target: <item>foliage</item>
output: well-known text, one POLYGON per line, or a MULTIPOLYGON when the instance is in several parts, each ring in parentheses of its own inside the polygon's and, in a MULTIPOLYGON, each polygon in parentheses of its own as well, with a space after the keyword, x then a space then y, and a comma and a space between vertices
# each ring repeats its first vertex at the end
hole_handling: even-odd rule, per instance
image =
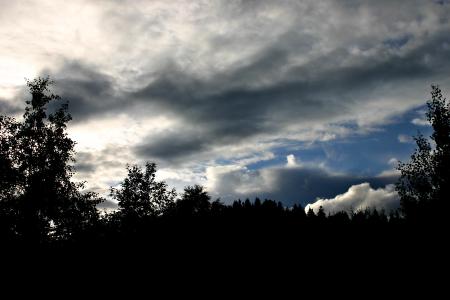
POLYGON ((448 195, 450 195, 450 107, 438 86, 432 86, 432 99, 427 102, 428 108, 427 117, 433 129, 433 133, 430 139, 435 143, 433 148, 431 144, 423 135, 419 134, 415 139, 417 146, 409 162, 399 164, 398 168, 401 172, 401 176, 396 186, 396 189, 400 195, 402 211, 406 218, 412 221, 421 219, 434 220, 442 219, 438 214, 448 210, 448 195))
POLYGON ((62 104, 56 111, 48 114, 47 107, 50 102, 59 101, 60 97, 49 92, 49 86, 53 83, 47 78, 39 78, 32 81, 27 81, 27 85, 31 94, 31 100, 27 101, 23 121, 19 122, 12 118, 1 117, 0 142, 0 150, 2 174, 0 181, 0 199, 3 207, 2 214, 13 215, 14 223, 11 227, 12 233, 28 241, 44 241, 51 237, 58 239, 66 239, 81 232, 94 223, 99 216, 95 205, 101 201, 94 193, 81 193, 83 183, 74 183, 71 179, 73 174, 74 150, 75 142, 70 139, 66 132, 66 124, 71 120, 67 103, 62 104))
POLYGON ((119 213, 124 219, 131 220, 136 220, 140 218, 161 216, 165 211, 171 207, 176 196, 176 190, 169 190, 165 182, 159 182, 155 180, 156 172, 156 163, 146 163, 144 172, 138 165, 131 166, 127 166, 128 174, 124 181, 120 184, 120 188, 111 188, 111 197, 118 202, 119 208, 119 213))
MULTIPOLYGON (((210 197, 205 190, 203 186, 197 185, 192 186, 187 186, 184 190, 184 192, 181 198, 176 204, 176 214, 179 216, 202 216, 207 215, 211 207, 210 197)), ((215 206, 219 205, 216 202, 215 206)))

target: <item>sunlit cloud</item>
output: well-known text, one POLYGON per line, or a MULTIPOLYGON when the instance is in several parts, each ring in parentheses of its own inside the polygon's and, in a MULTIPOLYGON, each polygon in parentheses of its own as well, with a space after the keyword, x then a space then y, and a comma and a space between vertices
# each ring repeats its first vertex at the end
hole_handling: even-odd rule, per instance
POLYGON ((333 198, 327 199, 318 199, 314 203, 306 205, 305 211, 312 209, 316 214, 320 207, 322 207, 326 213, 333 214, 342 211, 350 213, 368 209, 369 210, 375 209, 379 210, 383 210, 387 213, 398 208, 399 206, 399 198, 394 185, 388 185, 384 188, 372 189, 369 183, 362 183, 360 184, 351 186, 348 191, 333 198))

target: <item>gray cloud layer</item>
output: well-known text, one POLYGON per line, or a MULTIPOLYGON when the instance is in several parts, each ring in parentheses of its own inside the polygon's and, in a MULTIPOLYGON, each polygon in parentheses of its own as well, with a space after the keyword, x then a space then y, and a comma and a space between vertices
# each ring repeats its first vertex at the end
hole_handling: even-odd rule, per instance
MULTIPOLYGON (((80 62, 67 64, 54 74, 58 81, 58 87, 66 98, 71 101, 71 109, 76 121, 125 111, 131 114, 166 115, 183 121, 183 130, 172 130, 155 137, 151 134, 136 147, 135 153, 143 158, 174 162, 180 159, 210 150, 212 146, 239 143, 251 137, 262 135, 276 136, 285 133, 290 127, 303 128, 317 124, 354 122, 362 126, 366 123, 382 123, 386 118, 423 102, 422 98, 429 84, 435 82, 447 83, 449 79, 450 31, 447 18, 442 14, 436 14, 436 21, 430 13, 435 11, 432 4, 423 7, 424 12, 420 13, 417 8, 396 4, 383 3, 388 7, 407 9, 396 18, 378 5, 368 2, 354 2, 343 5, 328 4, 337 10, 335 18, 356 13, 365 13, 369 23, 381 22, 372 30, 365 27, 366 32, 346 33, 355 25, 346 23, 341 18, 337 20, 336 28, 325 31, 341 35, 341 40, 335 41, 334 48, 324 49, 327 37, 319 36, 322 30, 318 24, 304 31, 303 23, 295 18, 287 25, 280 19, 270 21, 283 24, 281 33, 267 32, 277 37, 270 42, 266 42, 254 51, 224 68, 217 70, 213 68, 195 72, 187 68, 170 53, 154 71, 145 73, 135 78, 140 87, 130 90, 122 90, 114 78, 97 71, 80 62), (410 24, 402 29, 400 23, 410 24)), ((245 24, 263 22, 265 18, 257 14, 259 8, 261 14, 280 10, 284 13, 289 9, 302 11, 307 8, 286 1, 286 7, 277 7, 270 3, 252 4, 246 2, 237 7, 235 3, 224 11, 245 24)), ((251 40, 241 40, 247 28, 240 28, 244 33, 224 35, 206 34, 206 44, 213 49, 238 48, 240 43, 257 43, 251 40)), ((308 8, 319 15, 323 12, 310 3, 308 8)), ((264 33, 250 27, 249 32, 256 35, 264 33)), ((356 16, 358 22, 364 22, 364 16, 356 16)))
MULTIPOLYGON (((70 110, 74 118, 73 125, 86 133, 117 120, 115 131, 141 123, 135 139, 126 140, 118 147, 106 138, 105 146, 94 147, 99 139, 91 138, 84 147, 100 153, 106 149, 121 149, 126 152, 121 158, 91 159, 78 165, 80 172, 95 172, 126 163, 120 159, 154 160, 164 166, 190 164, 205 167, 205 160, 216 162, 231 155, 250 156, 284 146, 280 140, 309 141, 338 138, 353 132, 365 132, 388 121, 394 116, 423 103, 426 98, 429 84, 438 82, 445 89, 450 86, 450 5, 437 1, 312 1, 121 1, 85 2, 65 4, 49 1, 30 2, 26 6, 15 3, 2 7, 0 26, 0 81, 5 60, 17 70, 29 70, 17 62, 32 66, 36 74, 50 74, 56 81, 56 92, 70 102, 70 110), (168 123, 160 128, 145 126, 146 122, 163 116, 168 123), (119 116, 128 116, 127 123, 119 123, 119 116)), ((215 174, 221 185, 215 185, 215 191, 226 192, 221 186, 237 190, 236 195, 245 193, 241 183, 252 178, 260 183, 262 174, 280 187, 266 195, 278 199, 310 201, 316 197, 331 198, 346 191, 349 186, 367 181, 373 186, 383 186, 388 182, 381 179, 347 175, 333 176, 319 169, 296 168, 292 169, 274 168, 240 176, 239 170, 215 174), (301 181, 302 192, 295 191, 301 181), (322 193, 321 185, 328 188, 322 193)), ((16 103, 0 100, 0 110, 14 113, 16 103)), ((31 74, 6 74, 20 79, 31 74)))
POLYGON ((0 114, 4 115, 8 115, 11 116, 16 114, 20 112, 21 110, 20 108, 12 106, 10 102, 11 101, 4 100, 0 98, 0 114))

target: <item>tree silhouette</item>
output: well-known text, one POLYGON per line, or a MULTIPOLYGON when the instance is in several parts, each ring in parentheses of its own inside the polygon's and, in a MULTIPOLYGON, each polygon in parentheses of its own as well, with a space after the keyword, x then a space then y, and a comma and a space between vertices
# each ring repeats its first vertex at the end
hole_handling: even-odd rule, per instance
POLYGON ((348 213, 344 211, 339 211, 335 213, 330 215, 328 218, 329 218, 331 224, 335 225, 336 224, 342 225, 346 225, 350 223, 350 219, 348 213))
POLYGON ((71 120, 67 103, 62 104, 55 112, 47 114, 47 107, 50 102, 59 101, 60 97, 49 92, 49 86, 53 83, 47 78, 40 78, 26 82, 31 94, 31 100, 27 101, 23 121, 19 122, 11 118, 1 117, 0 157, 2 172, 0 183, 0 199, 3 207, 7 207, 10 214, 14 214, 14 222, 12 226, 14 233, 28 241, 42 242, 49 238, 58 239, 67 239, 84 231, 98 219, 98 213, 96 206, 101 200, 93 193, 81 193, 84 184, 72 182, 74 155, 74 142, 66 134, 66 124, 71 120))
POLYGON ((316 215, 311 207, 310 206, 306 214, 307 219, 311 222, 315 220, 317 216, 316 215))
POLYGON ((19 174, 17 168, 14 166, 17 159, 17 142, 16 137, 19 124, 12 118, 4 116, 0 116, 0 203, 4 203, 12 199, 17 192, 17 183, 19 179, 19 174))
POLYGON ((211 207, 210 198, 208 194, 205 190, 203 186, 199 185, 195 185, 193 186, 188 186, 184 189, 184 193, 179 201, 178 200, 176 206, 177 214, 180 216, 203 216, 207 215, 211 207))
POLYGON ((431 137, 435 144, 434 148, 430 143, 423 135, 419 134, 415 139, 417 147, 411 158, 410 162, 406 163, 400 163, 398 168, 401 172, 401 176, 396 187, 401 199, 401 209, 406 218, 410 220, 426 219, 431 220, 431 216, 434 215, 434 220, 442 219, 438 214, 446 213, 448 208, 448 197, 450 194, 450 108, 449 104, 443 96, 439 87, 433 85, 431 93, 432 99, 427 102, 428 109, 427 116, 428 120, 433 128, 433 133, 431 137))
POLYGON ((171 207, 176 196, 175 190, 169 190, 167 184, 163 181, 159 182, 155 180, 156 172, 156 163, 146 163, 144 172, 141 167, 136 165, 132 166, 127 166, 128 174, 124 181, 120 184, 120 188, 111 188, 111 197, 117 201, 119 206, 119 213, 122 219, 132 225, 140 220, 148 218, 162 215, 167 209, 171 207))
POLYGON ((300 205, 294 204, 293 208, 292 209, 292 215, 296 218, 302 221, 306 218, 306 214, 304 208, 300 205))
POLYGON ((324 222, 326 219, 327 218, 324 210, 322 206, 320 206, 318 211, 317 214, 317 218, 320 222, 324 222))

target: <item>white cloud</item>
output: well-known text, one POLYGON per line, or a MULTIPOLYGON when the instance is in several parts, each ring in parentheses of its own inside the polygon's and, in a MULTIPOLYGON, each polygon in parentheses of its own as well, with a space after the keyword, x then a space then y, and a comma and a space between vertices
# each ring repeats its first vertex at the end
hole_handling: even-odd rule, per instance
POLYGON ((388 161, 388 165, 395 167, 398 165, 399 161, 397 158, 393 157, 394 158, 390 158, 388 161))
POLYGON ((296 158, 293 154, 290 154, 286 157, 287 161, 286 166, 289 167, 295 167, 297 165, 296 158))
POLYGON ((208 167, 206 170, 206 176, 207 180, 206 187, 211 194, 216 197, 222 197, 223 199, 228 201, 235 200, 240 197, 245 197, 248 195, 259 195, 272 189, 272 184, 270 174, 263 172, 249 170, 248 168, 236 165, 229 165, 225 166, 220 166, 208 167))
POLYGON ((419 126, 430 126, 430 125, 429 121, 425 118, 415 118, 410 122, 413 124, 419 126))
POLYGON ((118 114, 112 117, 98 118, 94 120, 88 120, 80 123, 70 124, 68 131, 70 137, 76 141, 78 151, 97 151, 102 150, 109 145, 113 144, 119 147, 135 145, 148 135, 149 130, 154 134, 163 134, 168 129, 175 126, 176 122, 174 119, 170 119, 162 115, 154 118, 133 118, 125 114, 118 114))
POLYGON ((401 175, 401 172, 399 170, 395 169, 391 169, 389 170, 385 170, 379 173, 378 176, 379 177, 397 177, 401 175))
POLYGON ((350 212, 351 210, 356 211, 371 208, 383 209, 388 212, 399 207, 399 198, 397 193, 393 184, 388 185, 384 188, 373 189, 368 182, 356 185, 352 185, 347 192, 338 195, 333 198, 327 199, 319 199, 315 202, 307 205, 305 208, 306 212, 311 207, 316 213, 321 205, 327 214, 328 212, 332 213, 342 211, 350 212))
POLYGON ((398 141, 401 143, 413 143, 413 141, 414 141, 412 137, 404 134, 399 134, 398 137, 398 141))

